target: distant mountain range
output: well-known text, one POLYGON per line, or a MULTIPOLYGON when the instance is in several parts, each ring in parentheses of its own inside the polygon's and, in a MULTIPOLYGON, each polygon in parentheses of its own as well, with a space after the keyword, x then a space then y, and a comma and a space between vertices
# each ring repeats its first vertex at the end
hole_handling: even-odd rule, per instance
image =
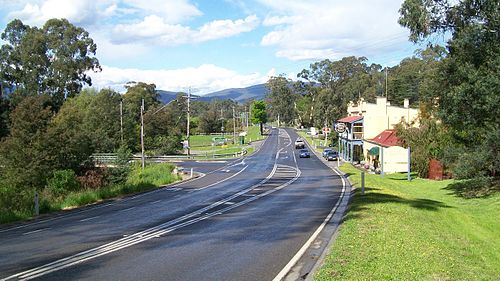
MULTIPOLYGON (((206 101, 210 101, 216 99, 222 100, 231 99, 239 103, 243 103, 248 100, 260 100, 264 99, 267 93, 267 89, 264 83, 243 88, 237 88, 227 89, 215 92, 210 93, 202 96, 196 95, 191 95, 197 100, 206 101)), ((156 90, 160 95, 160 99, 163 103, 167 103, 174 99, 177 96, 178 92, 167 91, 161 90, 156 90)))

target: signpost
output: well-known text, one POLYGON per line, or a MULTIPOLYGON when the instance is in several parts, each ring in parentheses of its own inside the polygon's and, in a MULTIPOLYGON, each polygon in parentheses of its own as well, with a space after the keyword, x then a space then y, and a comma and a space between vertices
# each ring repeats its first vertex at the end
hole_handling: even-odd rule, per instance
MULTIPOLYGON (((335 131, 339 134, 345 133, 346 129, 345 123, 336 123, 334 127, 335 131)), ((340 159, 339 161, 340 155, 340 137, 338 140, 338 150, 337 165, 339 168, 340 164, 340 159)))

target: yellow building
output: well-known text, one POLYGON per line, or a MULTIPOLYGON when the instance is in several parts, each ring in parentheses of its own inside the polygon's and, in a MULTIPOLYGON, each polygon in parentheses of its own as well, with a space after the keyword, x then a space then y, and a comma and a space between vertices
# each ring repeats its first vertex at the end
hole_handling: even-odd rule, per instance
POLYGON ((342 158, 347 161, 357 163, 364 162, 369 168, 379 170, 386 173, 407 171, 407 150, 397 145, 397 141, 394 142, 395 134, 392 130, 394 126, 403 120, 418 127, 418 109, 409 108, 409 101, 405 98, 404 107, 392 106, 385 97, 377 97, 375 104, 366 102, 362 99, 357 103, 351 102, 348 107, 348 116, 338 120, 337 123, 344 123, 346 130, 339 134, 339 151, 342 158), (389 137, 390 141, 381 141, 382 137, 385 139, 389 137))

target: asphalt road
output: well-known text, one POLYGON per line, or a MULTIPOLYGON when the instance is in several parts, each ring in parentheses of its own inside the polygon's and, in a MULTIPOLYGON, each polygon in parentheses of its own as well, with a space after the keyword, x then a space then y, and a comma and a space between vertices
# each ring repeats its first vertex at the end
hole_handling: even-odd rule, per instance
POLYGON ((293 141, 298 137, 293 130, 274 129, 259 151, 250 156, 230 161, 211 164, 191 162, 182 165, 203 173, 202 177, 161 189, 45 218, 41 220, 0 229, 0 280, 32 279, 47 280, 272 280, 285 268, 322 224, 339 201, 343 190, 342 179, 313 154, 309 159, 298 158, 298 150, 293 149, 293 141))

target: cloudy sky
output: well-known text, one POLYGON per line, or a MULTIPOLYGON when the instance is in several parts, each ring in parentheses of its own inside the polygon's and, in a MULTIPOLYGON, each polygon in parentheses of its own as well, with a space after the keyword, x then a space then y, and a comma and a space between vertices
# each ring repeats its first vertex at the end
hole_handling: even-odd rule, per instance
POLYGON ((0 0, 0 30, 4 30, 7 23, 16 17, 26 24, 40 26, 49 18, 66 18, 72 23, 86 29, 97 44, 98 49, 97 56, 103 69, 100 73, 92 74, 94 87, 110 87, 120 90, 127 81, 142 81, 156 84, 159 90, 184 91, 190 86, 202 94, 222 89, 243 87, 266 82, 269 76, 283 74, 293 77, 313 62, 327 58, 334 60, 347 56, 365 56, 372 62, 390 66, 397 64, 401 59, 412 55, 417 46, 408 42, 408 32, 397 24, 399 6, 404 0, 199 0, 0 0))

